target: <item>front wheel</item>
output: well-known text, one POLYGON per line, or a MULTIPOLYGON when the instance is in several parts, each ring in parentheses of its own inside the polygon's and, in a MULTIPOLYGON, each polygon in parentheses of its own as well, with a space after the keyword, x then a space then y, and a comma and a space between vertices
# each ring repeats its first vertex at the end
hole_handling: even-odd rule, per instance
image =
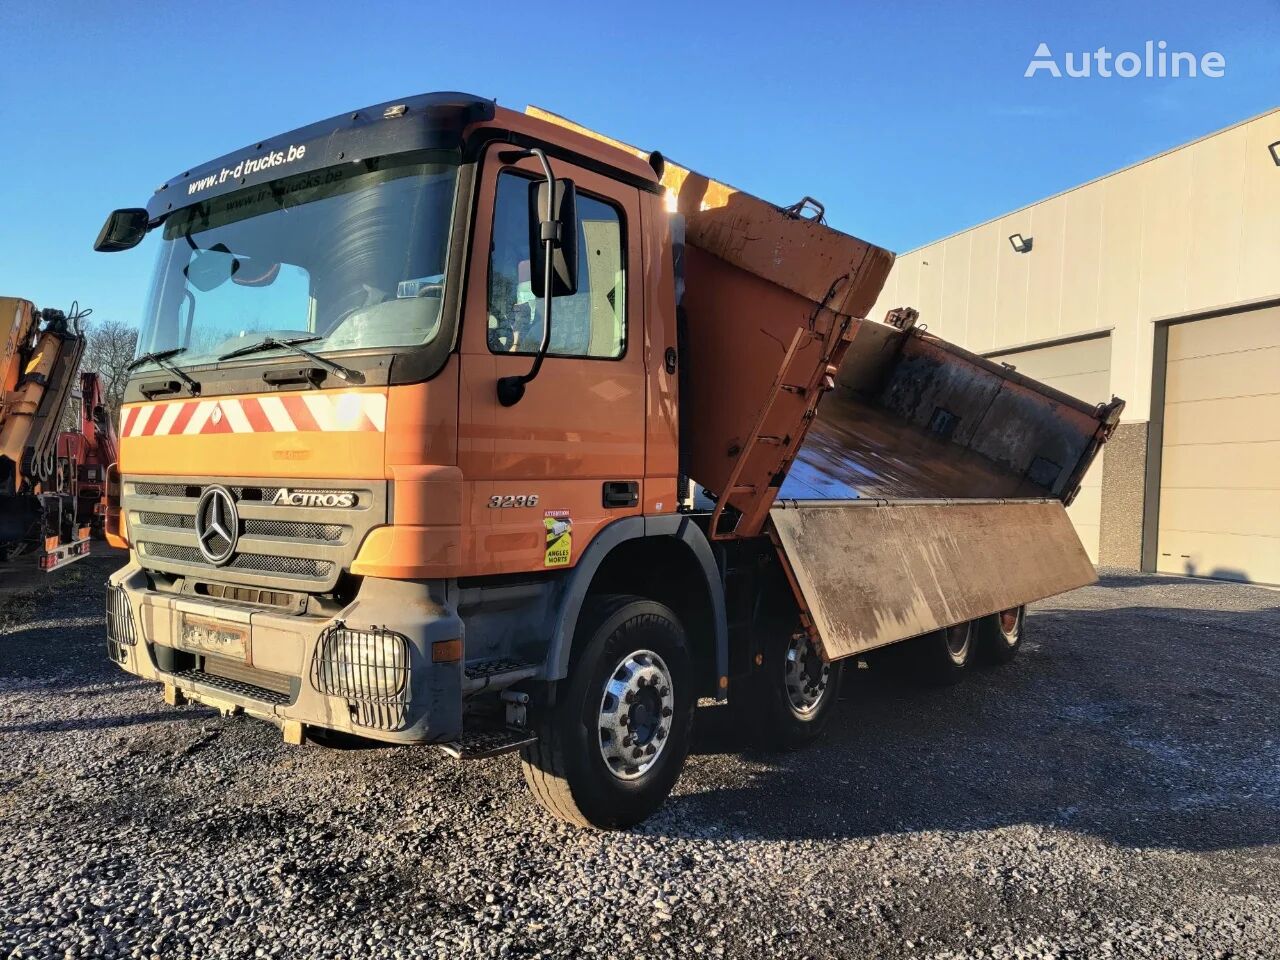
POLYGON ((680 773, 687 755, 695 702, 693 668, 683 628, 675 614, 665 605, 635 597, 614 595, 591 601, 581 622, 579 639, 584 639, 554 707, 536 712, 533 725, 539 740, 521 751, 523 774, 536 800, 550 813, 572 824, 611 829, 628 827, 645 819, 664 802, 680 773))
POLYGON ((827 726, 838 698, 843 671, 843 661, 828 662, 823 660, 816 646, 805 631, 781 629, 773 632, 764 645, 751 673, 740 681, 740 690, 731 691, 731 700, 736 701, 735 710, 757 746, 765 749, 796 750, 811 744, 827 726))

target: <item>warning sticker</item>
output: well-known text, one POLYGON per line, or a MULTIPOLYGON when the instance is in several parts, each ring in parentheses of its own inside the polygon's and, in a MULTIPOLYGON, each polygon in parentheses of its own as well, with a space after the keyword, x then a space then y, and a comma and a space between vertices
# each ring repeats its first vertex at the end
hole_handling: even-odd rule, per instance
POLYGON ((570 564, 572 553, 572 521, 568 510, 547 510, 544 514, 544 525, 546 533, 546 542, 544 560, 544 566, 549 567, 566 566, 570 564))

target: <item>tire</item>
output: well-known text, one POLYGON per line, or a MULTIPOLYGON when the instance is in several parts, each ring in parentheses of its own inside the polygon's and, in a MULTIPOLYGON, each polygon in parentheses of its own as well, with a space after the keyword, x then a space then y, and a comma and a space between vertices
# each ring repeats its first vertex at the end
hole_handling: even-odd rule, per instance
POLYGON ((988 665, 999 665, 1008 663, 1016 657, 1021 647, 1025 631, 1025 605, 985 617, 978 621, 977 634, 978 645, 977 650, 980 660, 988 665))
POLYGON ((695 704, 694 669, 683 629, 676 615, 665 605, 633 596, 609 595, 589 600, 575 638, 575 656, 553 708, 536 711, 531 721, 539 740, 520 751, 524 777, 538 803, 556 817, 579 826, 618 830, 639 823, 661 806, 677 780, 686 759, 695 704))
POLYGON ((916 675, 927 684, 933 686, 949 686, 960 681, 976 658, 976 622, 969 621, 924 635, 911 642, 911 647, 916 675))
POLYGON ((791 751, 806 747, 820 736, 829 722, 839 696, 844 662, 824 663, 803 630, 779 625, 765 640, 759 661, 745 678, 739 679, 739 689, 730 693, 736 716, 746 729, 753 744, 761 749, 791 751))
POLYGON ((327 749, 339 751, 373 750, 394 747, 393 744, 364 737, 348 732, 316 727, 306 727, 306 742, 327 749))

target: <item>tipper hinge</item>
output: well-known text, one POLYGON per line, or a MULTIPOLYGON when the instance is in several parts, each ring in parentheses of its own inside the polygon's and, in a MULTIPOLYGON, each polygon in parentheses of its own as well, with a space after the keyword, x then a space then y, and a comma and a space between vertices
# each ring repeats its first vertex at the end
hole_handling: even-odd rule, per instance
MULTIPOLYGON (((764 444, 781 448, 777 468, 771 471, 774 480, 767 489, 776 489, 784 478, 804 434, 816 415, 818 402, 826 391, 835 388, 835 376, 852 319, 844 317, 829 331, 835 335, 828 339, 815 330, 798 329, 785 352, 769 394, 745 442, 730 451, 736 458, 726 484, 727 491, 718 498, 709 523, 709 535, 712 540, 729 539, 739 535, 740 529, 757 533, 771 502, 760 495, 755 486, 741 483, 742 475, 755 444, 764 444), (803 428, 793 435, 765 434, 761 431, 783 393, 803 397, 803 409, 797 412, 803 428), (806 341, 824 341, 819 364, 812 368, 806 383, 800 386, 787 381, 806 341), (751 505, 731 504, 735 511, 732 528, 722 529, 721 520, 734 494, 752 494, 755 498, 751 505)), ((838 284, 833 283, 830 298, 838 284)))

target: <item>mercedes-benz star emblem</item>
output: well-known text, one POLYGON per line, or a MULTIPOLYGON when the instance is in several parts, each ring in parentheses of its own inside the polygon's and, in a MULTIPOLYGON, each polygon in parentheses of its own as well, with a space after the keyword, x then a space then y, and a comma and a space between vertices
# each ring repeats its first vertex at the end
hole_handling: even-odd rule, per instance
POLYGON ((234 552, 238 538, 238 517, 234 500, 230 492, 222 486, 214 485, 206 489, 198 502, 194 523, 198 548, 206 559, 217 566, 227 562, 234 552))

